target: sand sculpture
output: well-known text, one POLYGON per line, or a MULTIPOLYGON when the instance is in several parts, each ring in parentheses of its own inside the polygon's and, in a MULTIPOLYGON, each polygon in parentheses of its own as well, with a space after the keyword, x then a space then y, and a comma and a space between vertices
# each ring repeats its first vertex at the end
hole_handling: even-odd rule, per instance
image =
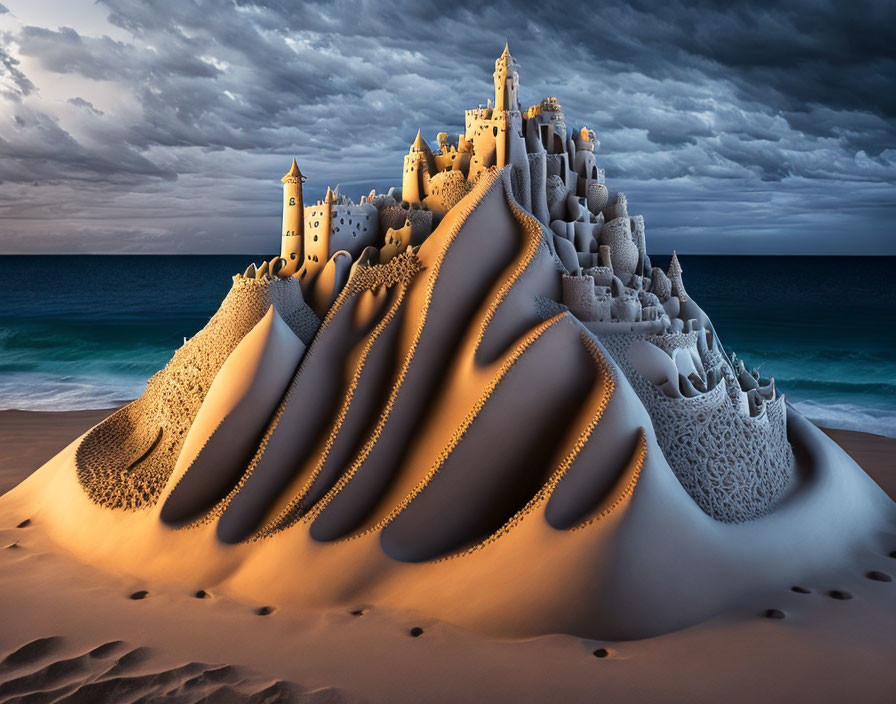
POLYGON ((650 264, 643 217, 630 214, 625 194, 607 190, 593 130, 569 127, 556 97, 522 109, 517 64, 507 48, 495 64, 493 102, 466 112, 464 135, 439 134, 434 152, 419 132, 404 159, 402 187, 364 196, 358 204, 329 188, 323 200, 304 206, 298 164, 284 176, 282 254, 237 276, 219 311, 148 384, 145 394, 88 432, 13 492, 41 516, 56 540, 94 564, 136 575, 216 586, 238 595, 315 605, 366 602, 419 610, 475 629, 509 635, 565 632, 594 637, 636 639, 704 620, 747 593, 782 587, 831 568, 894 524, 894 505, 838 447, 788 406, 774 384, 725 350, 709 318, 686 292, 677 255, 666 273, 650 264))

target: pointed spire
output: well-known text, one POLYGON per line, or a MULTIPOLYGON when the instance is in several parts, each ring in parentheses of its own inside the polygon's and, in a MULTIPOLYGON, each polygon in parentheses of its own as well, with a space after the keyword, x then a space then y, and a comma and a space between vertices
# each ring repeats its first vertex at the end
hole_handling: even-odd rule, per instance
POLYGON ((282 177, 281 182, 286 183, 288 179, 293 179, 297 178, 303 183, 306 179, 299 169, 295 158, 294 156, 290 170, 282 177))
POLYGON ((671 283, 671 294, 678 297, 682 303, 690 300, 685 290, 682 277, 683 270, 677 256, 677 252, 673 249, 673 254, 668 271, 668 277, 671 283))
POLYGON ((418 128, 418 132, 414 141, 413 145, 413 149, 419 151, 423 151, 427 146, 425 141, 422 137, 421 130, 418 128))
POLYGON ((328 186, 325 198, 325 203, 330 204, 336 201, 336 195, 334 191, 328 186))
POLYGON ((679 276, 684 272, 681 266, 677 256, 677 252, 673 250, 672 258, 669 266, 667 275, 671 280, 675 276, 679 276))
POLYGON ((505 46, 502 54, 495 62, 495 70, 493 75, 495 83, 495 92, 494 109, 502 111, 507 110, 519 110, 517 91, 518 75, 517 70, 518 66, 516 61, 509 52, 509 43, 505 41, 505 46))

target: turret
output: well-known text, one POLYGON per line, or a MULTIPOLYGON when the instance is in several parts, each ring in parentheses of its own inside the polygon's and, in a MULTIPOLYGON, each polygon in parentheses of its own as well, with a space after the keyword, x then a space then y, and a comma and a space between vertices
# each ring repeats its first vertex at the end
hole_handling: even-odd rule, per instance
POLYGON ((518 89, 519 79, 518 64, 509 52, 509 47, 507 43, 501 56, 496 60, 494 75, 495 94, 494 109, 498 111, 508 110, 513 111, 519 110, 518 89))
POLYGON ((281 257, 286 262, 277 274, 282 277, 292 276, 302 264, 304 233, 304 222, 303 189, 302 185, 306 179, 301 173, 294 157, 290 170, 282 177, 283 189, 283 200, 281 246, 281 257))
POLYGON ((303 293, 306 297, 310 296, 314 282, 320 272, 325 266, 330 256, 330 238, 332 230, 332 224, 333 208, 338 200, 334 191, 328 186, 325 199, 310 207, 310 227, 306 230, 304 240, 304 258, 302 266, 297 275, 301 282, 303 293))
POLYGON ((430 148, 419 131, 404 160, 404 166, 402 188, 402 199, 411 203, 422 202, 429 193, 429 180, 434 171, 435 160, 430 148))
POLYGON ((406 219, 404 225, 400 228, 388 228, 384 237, 384 246, 380 249, 379 264, 385 264, 400 253, 405 251, 410 245, 412 230, 412 224, 410 220, 406 219))
POLYGON ((673 255, 669 267, 667 275, 671 283, 671 295, 678 297, 681 302, 685 302, 689 300, 683 284, 682 276, 683 270, 677 257, 677 252, 673 250, 673 255))

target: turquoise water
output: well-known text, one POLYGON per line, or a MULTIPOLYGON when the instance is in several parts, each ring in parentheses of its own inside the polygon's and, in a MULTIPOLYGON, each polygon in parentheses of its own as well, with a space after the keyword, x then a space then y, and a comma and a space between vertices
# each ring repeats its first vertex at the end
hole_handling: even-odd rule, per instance
MULTIPOLYGON (((0 256, 0 408, 59 410, 111 407, 140 395, 149 377, 163 366, 177 347, 205 324, 229 289, 233 273, 243 270, 253 257, 242 255, 207 257, 171 256, 0 256)), ((711 317, 724 345, 777 381, 778 388, 808 417, 821 424, 896 436, 896 290, 890 283, 896 258, 750 257, 681 257, 687 290, 711 317)), ((654 263, 665 266, 669 257, 654 256, 654 263)))

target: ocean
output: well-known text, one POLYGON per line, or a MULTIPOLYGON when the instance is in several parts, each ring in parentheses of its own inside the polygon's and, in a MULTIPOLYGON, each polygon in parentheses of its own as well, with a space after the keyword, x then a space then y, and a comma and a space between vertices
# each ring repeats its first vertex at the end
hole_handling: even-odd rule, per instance
MULTIPOLYGON (((205 324, 229 289, 232 275, 254 260, 249 255, 216 256, 0 256, 0 409, 65 410, 114 407, 140 395, 149 377, 163 366, 176 348, 205 324)), ((896 289, 891 280, 896 257, 763 257, 681 256, 686 289, 712 319, 723 345, 776 381, 777 387, 803 414, 820 425, 896 436, 896 289)), ((666 267, 669 256, 653 256, 654 263, 666 267)))

